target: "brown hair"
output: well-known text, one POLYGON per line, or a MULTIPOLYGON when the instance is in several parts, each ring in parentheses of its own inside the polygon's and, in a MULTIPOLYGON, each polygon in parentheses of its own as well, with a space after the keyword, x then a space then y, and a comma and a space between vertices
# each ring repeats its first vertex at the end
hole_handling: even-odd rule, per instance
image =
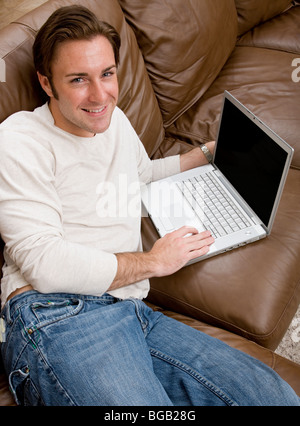
POLYGON ((35 68, 41 74, 48 77, 50 83, 52 82, 51 65, 55 55, 57 46, 62 42, 74 40, 89 40, 99 35, 106 37, 111 44, 114 52, 115 60, 117 66, 119 63, 119 51, 121 42, 118 32, 109 24, 103 21, 99 21, 95 14, 85 7, 73 5, 60 8, 51 15, 38 32, 33 47, 33 53, 35 68))

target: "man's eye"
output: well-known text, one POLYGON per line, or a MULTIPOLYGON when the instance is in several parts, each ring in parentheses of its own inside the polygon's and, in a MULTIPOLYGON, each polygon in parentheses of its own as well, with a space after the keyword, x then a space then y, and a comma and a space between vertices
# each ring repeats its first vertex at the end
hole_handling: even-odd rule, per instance
POLYGON ((72 81, 71 79, 71 83, 76 83, 74 84, 79 83, 80 83, 84 80, 80 77, 76 78, 75 77, 72 81))

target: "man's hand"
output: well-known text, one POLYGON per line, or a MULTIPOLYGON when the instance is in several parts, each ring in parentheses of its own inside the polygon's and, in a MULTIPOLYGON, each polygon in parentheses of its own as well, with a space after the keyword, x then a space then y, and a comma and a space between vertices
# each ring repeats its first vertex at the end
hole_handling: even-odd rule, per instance
POLYGON ((112 290, 132 284, 136 282, 155 277, 160 277, 170 275, 176 272, 186 265, 190 260, 195 259, 208 253, 210 245, 214 243, 214 239, 211 235, 210 231, 206 231, 199 233, 196 228, 185 226, 157 240, 149 252, 135 253, 121 253, 117 254, 118 268, 116 276, 112 284, 108 290, 112 290))
POLYGON ((186 265, 189 261, 202 256, 208 253, 210 245, 214 242, 214 239, 211 235, 210 231, 206 231, 200 233, 195 229, 186 226, 175 231, 156 241, 156 242, 151 250, 148 254, 151 260, 155 265, 155 276, 159 277, 173 274, 186 265))

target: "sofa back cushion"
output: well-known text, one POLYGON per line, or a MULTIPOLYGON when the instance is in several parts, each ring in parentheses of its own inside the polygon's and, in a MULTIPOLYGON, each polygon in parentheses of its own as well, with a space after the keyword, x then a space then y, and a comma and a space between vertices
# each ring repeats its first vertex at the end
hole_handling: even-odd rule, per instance
POLYGON ((74 4, 83 4, 95 13, 98 18, 108 22, 116 28, 121 36, 120 64, 118 74, 120 86, 119 105, 126 114, 143 142, 149 154, 152 155, 157 149, 164 137, 164 132, 161 113, 141 54, 133 31, 127 23, 117 0, 87 0, 83 1, 65 0, 51 0, 31 12, 12 24, 0 31, 0 57, 4 60, 6 68, 6 82, 0 82, 0 122, 13 113, 20 110, 31 110, 45 102, 46 98, 39 86, 32 60, 32 47, 36 33, 49 16, 59 7, 74 4))
POLYGON ((235 45, 237 34, 237 21, 235 5, 233 0, 212 1, 208 0, 118 0, 129 22, 133 28, 145 60, 146 66, 163 115, 164 123, 166 127, 171 124, 200 98, 216 78, 232 51, 235 45))
POLYGON ((236 7, 238 15, 238 36, 243 34, 252 28, 268 20, 281 13, 290 7, 291 7, 293 2, 290 0, 235 0, 236 7))

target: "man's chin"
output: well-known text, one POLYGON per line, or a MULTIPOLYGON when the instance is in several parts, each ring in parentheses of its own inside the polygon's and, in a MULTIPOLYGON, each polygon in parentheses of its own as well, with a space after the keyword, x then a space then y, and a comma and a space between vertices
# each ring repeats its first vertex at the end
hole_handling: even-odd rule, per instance
POLYGON ((95 126, 92 128, 92 132, 95 134, 100 134, 105 132, 109 129, 111 121, 112 120, 108 120, 110 121, 105 124, 101 124, 101 126, 95 126))

